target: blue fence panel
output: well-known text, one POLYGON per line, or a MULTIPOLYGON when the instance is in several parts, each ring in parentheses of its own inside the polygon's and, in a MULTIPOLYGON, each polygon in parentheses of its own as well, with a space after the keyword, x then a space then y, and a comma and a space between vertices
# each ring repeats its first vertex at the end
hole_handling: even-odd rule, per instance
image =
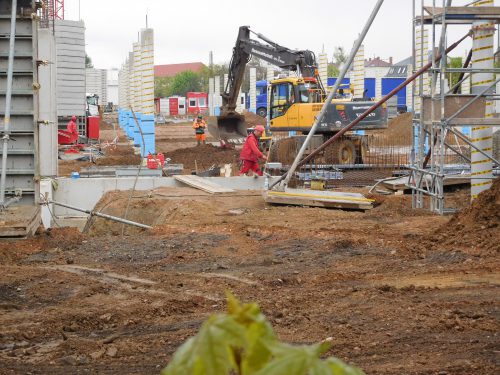
POLYGON ((365 89, 366 91, 367 89, 367 96, 370 98, 374 98, 375 96, 375 83, 376 79, 374 78, 365 78, 365 83, 364 81, 365 89))
MULTIPOLYGON (((382 78, 382 95, 386 95, 400 84, 405 81, 406 78, 382 78)), ((397 95, 398 101, 398 106, 405 106, 406 104, 406 87, 404 87, 404 88, 399 91, 398 91, 397 95)))

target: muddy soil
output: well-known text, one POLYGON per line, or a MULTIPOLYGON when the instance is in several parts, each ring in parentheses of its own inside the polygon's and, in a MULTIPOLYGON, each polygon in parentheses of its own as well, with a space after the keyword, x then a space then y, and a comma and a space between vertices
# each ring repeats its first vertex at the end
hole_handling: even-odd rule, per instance
MULTIPOLYGON (((195 333, 210 314, 225 310, 224 292, 229 289, 244 301, 257 301, 283 341, 311 344, 332 336, 333 346, 329 353, 361 367, 369 374, 498 374, 498 288, 500 284, 498 246, 494 251, 479 240, 471 253, 469 244, 449 245, 435 241, 423 247, 419 246, 446 224, 453 228, 456 218, 441 217, 409 209, 409 197, 384 197, 373 210, 366 212, 265 205, 258 192, 212 196, 190 188, 163 189, 150 192, 137 192, 131 202, 128 218, 156 226, 151 232, 127 228, 122 238, 120 224, 96 220, 87 235, 56 228, 26 241, 0 244, 0 374, 65 374, 92 373, 115 374, 158 374, 179 345, 195 333)), ((107 213, 123 215, 129 194, 116 192, 104 197, 97 207, 107 213)), ((474 206, 459 216, 464 224, 476 212, 474 206)), ((498 225, 498 216, 492 215, 483 225, 498 225)))

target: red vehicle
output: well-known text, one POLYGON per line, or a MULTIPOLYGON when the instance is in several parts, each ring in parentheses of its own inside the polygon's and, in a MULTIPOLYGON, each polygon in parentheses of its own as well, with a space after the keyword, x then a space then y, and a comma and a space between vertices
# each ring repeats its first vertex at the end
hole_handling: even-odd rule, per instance
POLYGON ((208 110, 208 94, 204 92, 187 92, 187 114, 193 114, 206 113, 208 110))

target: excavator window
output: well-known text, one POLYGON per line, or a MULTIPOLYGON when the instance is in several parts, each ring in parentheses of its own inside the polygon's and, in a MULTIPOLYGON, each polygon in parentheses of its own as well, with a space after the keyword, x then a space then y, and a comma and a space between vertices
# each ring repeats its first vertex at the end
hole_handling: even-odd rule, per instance
POLYGON ((273 85, 271 92, 271 99, 270 103, 271 109, 271 118, 275 118, 284 115, 290 106, 295 102, 295 98, 293 89, 293 85, 290 83, 282 83, 273 85))
POLYGON ((321 102, 321 91, 317 84, 313 83, 306 83, 298 85, 298 90, 301 104, 302 103, 317 103, 321 102))

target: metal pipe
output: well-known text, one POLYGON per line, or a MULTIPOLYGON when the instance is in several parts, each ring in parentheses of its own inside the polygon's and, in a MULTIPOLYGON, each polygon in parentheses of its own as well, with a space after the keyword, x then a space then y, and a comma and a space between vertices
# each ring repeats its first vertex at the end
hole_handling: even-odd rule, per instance
POLYGON ((491 155, 487 154, 486 152, 479 148, 464 135, 464 134, 457 130, 452 128, 451 126, 447 126, 448 130, 457 136, 474 149, 479 153, 494 162, 498 165, 500 166, 500 162, 491 155))
POLYGON ((11 107, 12 87, 13 75, 14 57, 15 37, 17 6, 17 0, 12 0, 11 24, 9 42, 9 48, 8 67, 7 76, 6 97, 5 106, 4 129, 2 153, 2 160, 1 167, 2 165, 0 180, 0 206, 5 206, 6 171, 7 165, 8 144, 10 137, 10 117, 11 107))
MULTIPOLYGON (((444 142, 444 145, 468 162, 472 161, 470 159, 470 158, 463 154, 459 151, 454 148, 453 146, 446 142, 444 142)), ((424 129, 424 132, 426 132, 426 134, 430 134, 430 132, 426 129, 424 129)))
MULTIPOLYGON (((371 26, 384 0, 378 0, 372 12, 361 33, 355 43, 348 59, 345 63, 333 87, 329 93, 325 101, 321 110, 316 118, 314 123, 299 151, 294 161, 285 178, 284 185, 286 186, 298 166, 299 162, 308 146, 319 125, 323 119, 329 106, 352 62, 356 54, 371 26)), ((275 185, 274 183, 270 188, 275 185)))
MULTIPOLYGON (((296 165, 297 166, 301 166, 310 160, 332 143, 342 136, 345 133, 364 119, 371 113, 392 97, 403 88, 425 72, 431 67, 433 62, 429 62, 399 85, 379 101, 373 105, 348 125, 342 129, 332 137, 321 145, 315 150, 296 165)), ((446 49, 446 53, 448 53, 458 46, 465 39, 470 36, 470 32, 451 45, 446 49)), ((289 174, 287 173, 282 176, 270 186, 270 189, 285 178, 289 174)), ((441 59, 441 55, 436 56, 436 60, 441 59)))
POLYGON ((81 212, 86 213, 92 216, 96 216, 129 225, 136 226, 145 229, 152 229, 152 227, 147 225, 128 220, 113 216, 89 210, 84 209, 67 204, 58 202, 52 200, 48 200, 40 203, 44 205, 53 204, 70 209, 81 212))

